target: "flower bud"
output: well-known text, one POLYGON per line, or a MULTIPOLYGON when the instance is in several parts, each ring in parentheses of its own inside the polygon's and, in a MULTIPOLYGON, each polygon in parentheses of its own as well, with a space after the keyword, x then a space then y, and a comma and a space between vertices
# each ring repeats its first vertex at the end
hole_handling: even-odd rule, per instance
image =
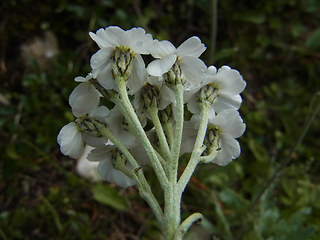
POLYGON ((124 166, 126 164, 127 160, 127 159, 124 155, 118 148, 115 148, 111 150, 111 161, 114 168, 119 170, 119 166, 124 166))
POLYGON ((201 88, 199 97, 199 101, 202 102, 209 102, 211 105, 219 95, 217 90, 212 84, 208 84, 201 88))
POLYGON ((115 48, 113 57, 112 58, 113 61, 112 70, 113 77, 116 79, 118 78, 122 78, 126 80, 128 79, 131 73, 132 69, 132 61, 134 57, 134 53, 127 47, 119 47, 115 48))
POLYGON ((172 121, 173 119, 172 105, 170 104, 164 109, 159 111, 159 118, 161 123, 164 124, 172 121))
POLYGON ((155 86, 152 85, 148 83, 143 87, 142 92, 142 97, 144 104, 145 107, 148 108, 152 107, 156 107, 158 106, 159 98, 159 93, 160 93, 159 89, 155 86))
POLYGON ((102 135, 102 129, 107 127, 106 123, 104 123, 98 120, 92 118, 87 115, 84 115, 84 116, 77 118, 76 121, 75 121, 80 130, 86 133, 88 133, 92 135, 97 137, 101 137, 102 135))
POLYGON ((213 128, 208 128, 204 139, 203 145, 207 146, 206 147, 206 149, 203 153, 204 156, 210 155, 212 153, 216 151, 220 151, 221 149, 221 137, 219 132, 217 128, 215 127, 213 128))
POLYGON ((184 85, 186 83, 185 78, 181 70, 180 66, 177 61, 173 64, 173 65, 168 72, 164 73, 163 76, 167 84, 168 83, 170 85, 176 85, 180 84, 184 85))

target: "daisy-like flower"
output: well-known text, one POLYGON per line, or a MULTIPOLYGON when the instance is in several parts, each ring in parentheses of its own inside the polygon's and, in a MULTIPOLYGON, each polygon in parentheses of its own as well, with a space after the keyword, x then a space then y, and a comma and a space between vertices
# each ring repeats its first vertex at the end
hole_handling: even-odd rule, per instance
POLYGON ((200 86, 197 87, 187 93, 186 101, 188 102, 188 109, 194 114, 200 113, 199 100, 201 101, 205 98, 208 102, 209 100, 217 114, 218 113, 225 109, 233 109, 238 110, 241 104, 242 100, 240 93, 245 89, 246 83, 238 71, 230 68, 229 66, 223 66, 217 71, 214 66, 210 66, 207 70, 203 81, 200 86))
POLYGON ((93 55, 90 62, 92 70, 93 77, 97 79, 102 86, 107 90, 112 89, 117 90, 116 85, 112 77, 113 56, 116 48, 122 48, 127 49, 130 54, 129 58, 132 59, 132 69, 127 85, 131 93, 135 93, 144 83, 146 71, 144 62, 140 54, 149 54, 153 39, 151 35, 146 33, 143 28, 133 28, 127 31, 115 26, 111 26, 104 29, 102 28, 97 31, 96 34, 91 32, 89 34, 92 39, 96 42, 101 49, 93 55))
POLYGON ((129 177, 125 175, 122 171, 118 170, 113 166, 113 162, 117 161, 119 156, 118 156, 116 148, 111 143, 106 146, 96 148, 91 151, 88 156, 88 160, 94 162, 99 162, 98 165, 98 172, 102 179, 109 182, 114 183, 124 188, 129 187, 135 185, 135 181, 129 177))
MULTIPOLYGON (((223 166, 227 164, 240 155, 240 145, 236 138, 240 137, 244 133, 245 129, 245 125, 239 114, 239 112, 233 109, 227 109, 222 111, 216 115, 214 111, 210 111, 209 116, 206 135, 203 143, 206 147, 206 149, 202 156, 205 160, 205 162, 211 162, 223 166)), ((194 115, 190 121, 185 122, 184 126, 183 137, 180 155, 184 153, 189 153, 193 151, 193 148, 198 131, 199 123, 199 119, 200 115, 194 115)))
POLYGON ((202 60, 199 59, 199 56, 204 52, 206 48, 199 38, 194 36, 188 39, 184 42, 177 48, 170 42, 166 40, 162 41, 154 40, 153 47, 151 51, 151 55, 156 59, 149 64, 147 68, 150 75, 157 76, 161 76, 165 73, 169 71, 172 66, 177 62, 180 67, 186 82, 186 89, 193 85, 199 85, 203 75, 206 67, 202 60))
MULTIPOLYGON (((73 158, 79 158, 82 154, 84 150, 85 144, 86 143, 91 146, 100 146, 105 144, 107 140, 106 138, 93 135, 87 132, 91 129, 84 129, 80 126, 81 124, 74 122, 72 122, 64 126, 60 131, 57 137, 57 141, 60 146, 60 149, 63 154, 69 156, 73 158)), ((109 111, 106 107, 100 106, 92 110, 88 115, 92 118, 96 119, 100 121, 106 121, 109 111)))
POLYGON ((240 145, 236 138, 238 138, 244 133, 246 126, 243 122, 242 118, 240 117, 239 112, 233 109, 227 109, 222 111, 213 117, 213 115, 209 116, 209 120, 208 124, 207 131, 204 143, 207 144, 207 149, 209 152, 214 151, 218 151, 217 156, 211 160, 209 158, 209 162, 212 162, 222 166, 226 165, 233 160, 239 156, 241 152, 240 145), (213 147, 215 149, 209 149, 213 147), (213 143, 213 145, 210 144, 213 143))
POLYGON ((69 103, 72 109, 73 114, 77 117, 83 116, 99 105, 100 100, 100 96, 101 94, 99 92, 93 85, 89 80, 93 78, 92 74, 90 72, 85 78, 83 77, 76 77, 74 81, 79 82, 81 83, 74 89, 69 98, 69 103))

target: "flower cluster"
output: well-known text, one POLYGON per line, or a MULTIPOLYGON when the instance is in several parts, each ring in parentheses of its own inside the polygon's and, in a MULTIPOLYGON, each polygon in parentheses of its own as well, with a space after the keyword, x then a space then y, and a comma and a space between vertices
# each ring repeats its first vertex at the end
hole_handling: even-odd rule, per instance
POLYGON ((191 175, 187 171, 193 172, 197 164, 210 162, 220 165, 225 165, 240 155, 240 146, 236 138, 240 137, 245 130, 245 126, 238 112, 242 99, 240 95, 246 85, 239 72, 225 65, 218 70, 213 66, 207 67, 199 57, 205 51, 206 47, 198 37, 190 37, 177 48, 168 41, 159 41, 155 39, 142 28, 135 28, 125 31, 118 27, 112 26, 104 29, 100 29, 95 33, 90 32, 90 37, 96 42, 100 49, 91 58, 90 64, 92 71, 85 77, 76 77, 75 81, 80 83, 73 91, 68 100, 76 119, 62 128, 57 139, 62 153, 73 158, 79 158, 83 153, 86 145, 91 146, 91 151, 87 156, 90 161, 98 162, 98 172, 104 180, 126 187, 136 184, 141 185, 144 180, 141 174, 144 165, 151 165, 163 187, 166 183, 166 179, 170 179, 170 171, 177 171, 179 156, 185 153, 191 153, 190 162, 181 178, 181 189, 183 190, 191 175), (150 55, 155 59, 146 65, 141 55, 150 55), (184 121, 184 112, 186 108, 193 114, 189 121, 184 121), (102 105, 105 100, 113 102, 115 106, 111 109, 102 105))

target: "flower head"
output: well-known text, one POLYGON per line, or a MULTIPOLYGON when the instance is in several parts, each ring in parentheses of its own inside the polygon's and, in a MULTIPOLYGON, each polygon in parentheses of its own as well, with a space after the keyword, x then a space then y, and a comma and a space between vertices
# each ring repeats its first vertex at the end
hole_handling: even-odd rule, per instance
POLYGON ((218 152, 217 156, 209 162, 212 162, 222 166, 227 164, 240 155, 240 145, 236 138, 240 137, 244 132, 246 127, 242 119, 239 114, 239 112, 233 109, 227 109, 222 111, 213 117, 209 117, 209 120, 207 130, 207 134, 209 133, 213 135, 213 137, 212 141, 216 144, 210 147, 210 143, 206 146, 209 152, 213 150, 218 152), (214 149, 209 149, 213 147, 214 149))
POLYGON ((196 114, 200 112, 199 102, 206 101, 210 102, 212 106, 217 113, 225 109, 233 109, 238 110, 241 104, 242 100, 240 93, 245 89, 246 83, 238 71, 230 68, 229 66, 223 66, 217 71, 214 66, 210 66, 207 70, 203 82, 197 87, 186 93, 186 102, 188 102, 188 108, 192 113, 196 114))
POLYGON ((137 91, 143 83, 146 74, 144 61, 139 54, 149 54, 153 39, 150 34, 146 34, 144 29, 140 28, 135 28, 125 31, 118 27, 112 26, 107 28, 98 30, 95 34, 91 32, 89 34, 92 39, 96 42, 101 49, 91 57, 91 65, 93 77, 97 79, 102 86, 107 90, 112 89, 117 90, 115 81, 113 79, 114 72, 112 72, 114 62, 115 50, 120 49, 120 50, 127 49, 128 56, 131 60, 127 62, 127 58, 123 60, 129 64, 131 69, 127 85, 130 91, 133 93, 137 91))
POLYGON ((157 59, 148 65, 147 69, 150 75, 157 76, 161 76, 165 73, 169 71, 172 66, 177 63, 181 69, 182 74, 186 83, 187 88, 191 86, 198 85, 206 68, 202 60, 199 59, 199 56, 204 52, 206 48, 198 37, 192 37, 188 39, 177 48, 174 47, 173 44, 168 41, 162 41, 154 40, 153 47, 151 51, 152 56, 157 59))
POLYGON ((100 136, 97 132, 97 127, 86 123, 86 118, 95 120, 99 121, 103 124, 109 114, 109 110, 104 106, 100 106, 95 108, 90 111, 90 113, 77 119, 77 120, 66 125, 61 129, 57 137, 57 141, 60 146, 60 149, 63 154, 69 156, 73 158, 79 158, 82 154, 84 150, 85 143, 91 146, 99 146, 103 145, 107 142, 106 138, 100 136))

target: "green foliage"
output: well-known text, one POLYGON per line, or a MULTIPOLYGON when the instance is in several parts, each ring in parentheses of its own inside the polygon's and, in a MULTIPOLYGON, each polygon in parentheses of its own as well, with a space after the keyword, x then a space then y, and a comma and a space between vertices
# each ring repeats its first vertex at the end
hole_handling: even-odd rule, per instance
POLYGON ((102 184, 98 184, 94 186, 93 185, 92 191, 94 199, 101 203, 108 205, 116 209, 117 210, 125 210, 128 208, 128 204, 127 200, 120 195, 119 194, 117 190, 107 185, 102 184))
MULTIPOLYGON (((211 0, 176 1, 172 0, 154 1, 105 0, 99 1, 35 1, 1 1, 0 84, 0 239, 160 239, 160 232, 150 211, 135 189, 119 190, 105 184, 93 184, 75 176, 75 161, 62 156, 59 152, 56 137, 62 126, 73 119, 68 103, 68 97, 75 85, 74 76, 87 74, 89 58, 97 49, 88 37, 88 32, 110 25, 117 25, 126 29, 141 25, 157 39, 168 39, 177 45, 190 36, 197 35, 211 48, 211 0), (22 45, 32 41, 46 30, 52 31, 59 42, 59 54, 45 69, 36 57, 24 61, 20 50, 22 45)), ((320 130, 319 113, 315 118, 301 144, 291 153, 310 114, 320 102, 312 98, 320 88, 319 76, 320 72, 319 56, 320 44, 319 20, 320 2, 316 0, 248 1, 218 1, 218 27, 216 46, 213 61, 217 67, 226 64, 240 71, 247 83, 240 112, 247 126, 246 133, 240 140, 242 151, 241 157, 225 167, 218 167, 211 164, 199 166, 184 194, 182 208, 183 218, 194 212, 201 212, 207 218, 201 223, 191 228, 187 239, 242 239, 246 240, 267 239, 317 240, 320 233, 320 186, 319 182, 320 130), (266 192, 252 209, 252 204, 268 179, 289 155, 289 165, 282 169, 266 192)), ((157 183, 151 172, 146 174, 152 185, 157 183)), ((209 65, 208 50, 202 59, 209 65)), ((162 198, 155 187, 155 196, 162 198)))

